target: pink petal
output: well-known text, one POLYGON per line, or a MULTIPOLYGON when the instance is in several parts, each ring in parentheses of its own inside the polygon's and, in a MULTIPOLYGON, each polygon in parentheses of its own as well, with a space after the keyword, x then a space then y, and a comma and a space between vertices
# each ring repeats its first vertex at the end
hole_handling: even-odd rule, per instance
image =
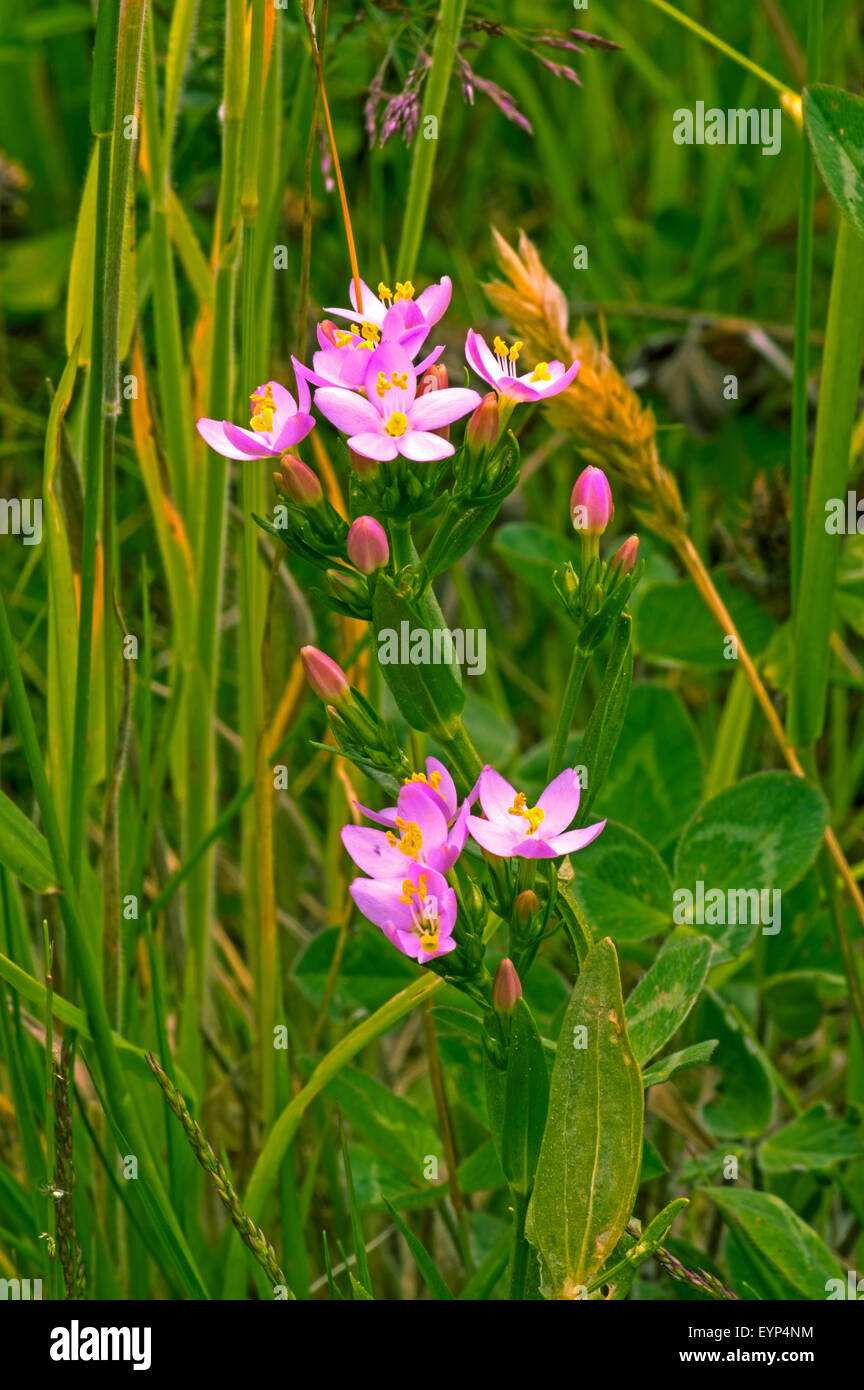
POLYGON ((475 333, 473 329, 469 329, 466 341, 465 355, 470 367, 489 384, 496 388, 502 374, 502 370, 500 364, 482 337, 475 333))
POLYGON ((447 824, 443 809, 435 805, 428 795, 428 789, 417 783, 409 783, 401 789, 398 799, 398 812, 403 819, 416 824, 422 836, 423 850, 421 858, 426 858, 428 851, 444 844, 447 837, 447 824))
POLYGON ((365 432, 349 437, 348 441, 349 447, 357 454, 364 458, 381 461, 388 461, 396 458, 399 452, 395 440, 383 432, 365 432))
POLYGON ((581 791, 578 774, 573 769, 566 769, 547 786, 535 804, 544 811, 544 818, 540 828, 542 837, 548 840, 550 836, 558 834, 571 824, 578 810, 581 791))
POLYGON ((450 302, 452 291, 452 282, 449 276, 444 275, 439 284, 430 285, 417 297, 416 304, 430 325, 436 323, 444 314, 450 302))
POLYGON ((348 390, 332 387, 326 387, 317 389, 314 396, 315 406, 336 428, 348 434, 353 435, 371 431, 377 432, 380 427, 381 417, 378 411, 369 401, 348 390))
POLYGON ((493 768, 487 765, 479 777, 478 792, 482 808, 487 817, 508 828, 513 824, 522 833, 521 818, 511 817, 509 813, 514 804, 517 794, 515 789, 493 768))
POLYGON ((315 426, 315 418, 310 414, 299 412, 286 421, 279 433, 272 442, 272 450, 274 454, 278 454, 298 443, 308 435, 315 426))
POLYGON ((566 832, 549 838, 549 844, 554 848, 555 857, 580 850, 592 842, 602 831, 607 823, 604 820, 598 823, 579 829, 566 832))
POLYGON ((400 901, 403 879, 371 879, 357 878, 349 886, 350 894, 360 912, 376 925, 385 928, 385 923, 398 930, 411 931, 413 924, 409 905, 400 901))
POLYGON ((225 431, 228 422, 202 418, 197 423, 198 432, 210 447, 225 457, 247 461, 254 457, 247 449, 240 449, 228 441, 225 431))
POLYGON ((395 879, 404 874, 411 861, 397 848, 390 845, 384 831, 351 825, 343 828, 341 836, 344 847, 356 865, 365 873, 376 879, 389 878, 395 879))
POLYGON ((414 400, 416 392, 416 381, 415 370, 409 354, 398 343, 384 341, 376 351, 365 376, 364 385, 367 398, 383 416, 398 411, 407 414, 414 400), (389 382, 393 374, 406 376, 406 388, 392 386, 380 397, 377 389, 380 372, 389 382))
POLYGON ((375 812, 355 801, 354 804, 363 815, 379 824, 385 825, 389 828, 395 827, 395 819, 398 812, 396 806, 384 808, 381 812, 375 812))
POLYGON ((224 429, 227 440, 236 448, 242 451, 249 458, 262 458, 271 456, 274 451, 272 447, 272 433, 253 431, 239 427, 230 422, 225 422, 224 429))
POLYGON ((440 797, 443 801, 446 808, 448 822, 455 813, 457 808, 457 798, 456 789, 452 777, 446 767, 434 757, 430 756, 425 759, 425 766, 428 782, 428 789, 434 797, 440 797), (433 773, 439 774, 438 788, 431 787, 431 777, 433 773))
POLYGON ((436 461, 454 454, 456 450, 452 444, 431 433, 414 430, 410 431, 394 440, 398 447, 398 452, 413 462, 425 462, 436 461))
POLYGON ((290 392, 278 383, 271 380, 262 387, 257 388, 259 392, 264 391, 268 385, 271 390, 276 409, 274 424, 278 427, 282 419, 290 417, 297 413, 298 406, 290 392))
POLYGON ((417 379, 420 379, 428 368, 436 362, 444 350, 444 344, 437 347, 419 363, 415 365, 414 369, 417 379))
MULTIPOLYGON (((373 322, 380 325, 383 321, 387 311, 384 303, 373 293, 362 277, 359 282, 362 296, 362 320, 373 322)), ((349 288, 349 297, 354 311, 358 310, 353 276, 349 288)))
POLYGON ((409 421, 413 429, 424 430, 432 430, 451 423, 475 409, 482 402, 478 392, 465 388, 449 388, 431 391, 416 399, 409 413, 409 421))
POLYGON ((523 837, 522 827, 515 824, 512 830, 491 821, 470 814, 467 818, 467 826, 471 835, 480 846, 492 853, 508 858, 513 855, 517 846, 523 837))

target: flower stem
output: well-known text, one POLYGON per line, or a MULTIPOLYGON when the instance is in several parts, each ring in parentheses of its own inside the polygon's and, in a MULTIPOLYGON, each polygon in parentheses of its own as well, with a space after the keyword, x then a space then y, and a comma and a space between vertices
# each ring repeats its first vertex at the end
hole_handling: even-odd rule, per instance
POLYGON ((591 653, 585 653, 578 645, 574 647, 570 669, 557 724, 551 747, 547 772, 547 784, 562 771, 565 759, 567 742, 576 706, 584 679, 591 659, 591 653))
POLYGON ((781 93, 797 98, 797 93, 744 55, 738 52, 696 21, 677 9, 666 0, 650 0, 656 7, 674 19, 741 66, 751 72, 781 93))
POLYGON ((512 1192, 514 1218, 512 1232, 509 1291, 508 1298, 512 1301, 524 1301, 530 1248, 525 1236, 525 1222, 530 1198, 527 1194, 512 1192))

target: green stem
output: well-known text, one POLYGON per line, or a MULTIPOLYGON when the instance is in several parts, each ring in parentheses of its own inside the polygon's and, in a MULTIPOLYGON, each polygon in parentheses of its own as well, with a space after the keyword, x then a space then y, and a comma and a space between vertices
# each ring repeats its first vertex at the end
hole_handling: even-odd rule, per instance
POLYGON ((508 1298, 512 1301, 524 1301, 530 1248, 525 1236, 525 1222, 530 1199, 528 1195, 511 1191, 514 1215, 512 1234, 509 1289, 508 1298))
POLYGON ((741 54, 694 20, 677 9, 666 0, 649 0, 658 8, 694 33, 745 69, 753 73, 781 93, 795 98, 798 94, 747 57, 741 54))
POLYGON ((422 113, 414 143, 412 165, 396 268, 400 279, 408 280, 414 273, 425 224, 437 148, 437 129, 442 116, 467 0, 442 0, 422 113), (434 119, 434 127, 428 126, 429 117, 434 119))
POLYGON ((581 688, 591 659, 591 653, 585 653, 578 645, 574 647, 569 674, 552 743, 547 770, 547 783, 552 781, 563 769, 565 759, 567 742, 581 688))

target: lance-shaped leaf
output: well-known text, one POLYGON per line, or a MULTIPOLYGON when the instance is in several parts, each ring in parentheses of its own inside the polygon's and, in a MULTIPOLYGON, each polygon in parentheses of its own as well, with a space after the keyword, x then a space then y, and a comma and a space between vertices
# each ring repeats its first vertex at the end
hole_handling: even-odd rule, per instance
POLYGON ((530 1193, 547 1117, 549 1082, 544 1050, 534 1019, 524 1000, 520 998, 515 1005, 510 1023, 510 1034, 505 1067, 499 1068, 487 1051, 484 1057, 487 1104, 493 1142, 507 1180, 513 1190, 526 1195, 530 1193))
POLYGON ((761 1191, 712 1188, 704 1190, 720 1210, 735 1239, 739 1243, 758 1277, 762 1296, 774 1299, 817 1300, 826 1299, 829 1282, 836 1279, 841 1272, 835 1260, 817 1234, 779 1196, 761 1191))
POLYGON ((705 937, 670 938, 653 965, 638 984, 628 1000, 627 1011, 631 1041, 638 1060, 643 1065, 669 1041, 695 1004, 707 974, 711 955, 711 942, 705 937))
POLYGON ((576 1299, 613 1251, 631 1214, 640 1175, 644 1102, 640 1070, 627 1034, 617 956, 612 941, 606 937, 591 950, 577 980, 564 1018, 551 1079, 549 1109, 525 1232, 540 1256, 542 1294, 547 1298, 576 1299))

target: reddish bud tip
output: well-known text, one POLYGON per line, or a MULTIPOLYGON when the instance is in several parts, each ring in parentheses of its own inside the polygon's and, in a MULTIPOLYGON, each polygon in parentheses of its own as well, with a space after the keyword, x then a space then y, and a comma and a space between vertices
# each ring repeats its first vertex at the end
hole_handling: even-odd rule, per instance
POLYGON ((440 362, 429 367, 423 374, 418 383, 417 395, 425 395, 432 391, 446 389, 448 385, 448 374, 446 366, 440 362))
POLYGON ((339 665, 323 652, 312 646, 304 646, 300 653, 306 678, 313 692, 325 702, 338 704, 344 701, 348 695, 350 688, 346 677, 339 665))
POLYGON ((370 574, 376 569, 387 564, 389 560, 389 546, 385 530, 376 519, 370 516, 362 516, 354 521, 350 528, 347 539, 347 555, 352 564, 364 574, 370 574))
POLYGON ((522 988, 518 975, 512 962, 509 958, 505 958, 499 965, 493 982, 492 995, 493 1006, 501 1013, 511 1014, 522 994, 522 988))
POLYGON ((601 469, 589 465, 580 475, 575 484, 571 496, 571 516, 574 528, 584 534, 596 536, 602 535, 614 516, 614 507, 610 486, 605 474, 601 469))
POLYGON ((632 535, 621 545, 612 560, 613 567, 620 566, 623 574, 627 574, 633 569, 637 559, 639 543, 638 536, 632 535))
POLYGON ((500 419, 498 397, 495 392, 488 392, 470 417, 466 430, 466 442, 475 453, 490 449, 496 444, 500 433, 500 419))
POLYGON ((322 499, 322 489, 316 474, 297 457, 289 453, 284 453, 280 459, 279 472, 273 475, 278 488, 292 501, 301 506, 309 506, 317 504, 322 499))
POLYGON ((337 334, 339 330, 334 322, 330 320, 323 320, 320 324, 321 333, 329 343, 335 346, 337 345, 337 334))

